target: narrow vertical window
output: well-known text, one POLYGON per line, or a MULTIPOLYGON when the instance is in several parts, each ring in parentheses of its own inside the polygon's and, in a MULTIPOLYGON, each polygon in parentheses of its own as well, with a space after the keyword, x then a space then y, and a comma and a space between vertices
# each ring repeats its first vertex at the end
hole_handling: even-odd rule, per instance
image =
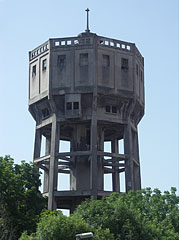
POLYGON ((128 65, 128 59, 124 58, 122 58, 121 61, 121 69, 125 71, 128 71, 129 66, 128 65))
POLYGON ((142 82, 143 78, 143 73, 141 69, 140 74, 140 79, 142 82))
POLYGON ((36 66, 35 64, 32 68, 32 77, 35 78, 36 74, 36 66))
POLYGON ((103 67, 109 67, 110 65, 110 59, 109 55, 103 55, 103 62, 102 63, 103 67))
POLYGON ((72 102, 67 102, 66 105, 66 109, 68 110, 72 110, 72 102))
POLYGON ((44 59, 42 62, 42 70, 45 71, 47 67, 47 59, 44 59))
POLYGON ((43 109, 42 110, 42 118, 45 118, 49 116, 50 114, 49 109, 47 108, 43 109))
POLYGON ((57 61, 57 65, 61 71, 66 65, 66 55, 58 55, 57 61))
POLYGON ((136 65, 136 73, 137 77, 139 73, 139 68, 137 63, 136 65))
POLYGON ((79 109, 79 102, 73 102, 73 109, 79 109))
POLYGON ((111 113, 111 108, 108 104, 105 108, 107 110, 105 111, 109 113, 110 111, 111 113))
POLYGON ((116 106, 112 106, 112 113, 115 113, 116 115, 117 111, 117 107, 116 106))
POLYGON ((87 66, 88 64, 88 53, 84 53, 86 54, 80 54, 79 62, 80 66, 87 66))

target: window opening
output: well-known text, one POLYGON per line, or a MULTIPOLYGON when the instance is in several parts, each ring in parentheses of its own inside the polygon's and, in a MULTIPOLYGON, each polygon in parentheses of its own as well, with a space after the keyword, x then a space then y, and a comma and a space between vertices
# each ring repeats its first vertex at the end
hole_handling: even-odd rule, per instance
POLYGON ((138 77, 139 69, 138 64, 136 64, 136 74, 138 77))
POLYGON ((42 118, 45 118, 49 116, 50 115, 49 110, 48 108, 44 108, 46 109, 42 109, 42 118))
POLYGON ((105 40, 105 45, 109 45, 109 42, 105 40))
POLYGON ((130 46, 128 45, 127 45, 127 50, 131 51, 130 50, 130 46))
POLYGON ((67 45, 71 45, 71 40, 68 40, 67 43, 67 45))
POLYGON ((123 69, 125 71, 129 70, 128 69, 128 59, 124 58, 122 58, 121 63, 121 69, 123 69))
POLYGON ((111 108, 110 106, 106 106, 106 112, 110 112, 111 108))
POLYGON ((66 55, 58 55, 57 60, 57 65, 60 69, 61 71, 66 65, 66 55))
POLYGON ((110 65, 110 59, 109 55, 103 55, 103 67, 109 67, 110 65))
POLYGON ((75 44, 79 44, 79 40, 74 40, 74 44, 77 45, 75 44))
POLYGON ((79 102, 73 102, 73 109, 79 109, 79 102))
POLYGON ((35 64, 32 68, 32 77, 35 78, 36 74, 36 66, 35 64))
POLYGON ((140 79, 142 82, 143 78, 143 72, 141 70, 140 75, 140 79))
POLYGON ((68 110, 72 110, 72 102, 67 102, 66 105, 66 109, 68 110))
POLYGON ((59 41, 56 41, 55 44, 55 46, 59 46, 59 41))
POLYGON ((88 53, 83 53, 85 54, 80 54, 80 61, 79 59, 80 63, 80 66, 87 66, 88 64, 88 53))
POLYGON ((47 59, 44 59, 42 62, 42 70, 45 71, 47 67, 47 59))
POLYGON ((112 113, 117 113, 117 107, 116 106, 112 106, 112 113))
POLYGON ((61 45, 64 46, 65 45, 65 41, 61 41, 61 45))
MULTIPOLYGON (((88 128, 86 131, 86 142, 87 146, 90 146, 90 130, 88 128)), ((88 148, 88 150, 89 150, 89 149, 88 148)))
POLYGON ((120 48, 120 44, 118 43, 117 42, 116 47, 120 48))

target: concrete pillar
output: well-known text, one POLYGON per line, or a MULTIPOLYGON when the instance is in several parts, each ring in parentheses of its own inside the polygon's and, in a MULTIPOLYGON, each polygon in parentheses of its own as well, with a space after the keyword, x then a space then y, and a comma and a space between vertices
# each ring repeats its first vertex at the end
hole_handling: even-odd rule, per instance
POLYGON ((59 151, 59 140, 60 132, 59 125, 56 120, 56 116, 54 113, 52 120, 51 139, 51 143, 50 160, 49 179, 49 183, 48 202, 48 209, 52 211, 56 209, 56 203, 54 195, 54 192, 57 191, 58 172, 58 160, 56 157, 56 153, 60 152, 59 151))
MULTIPOLYGON (((118 171, 119 167, 113 166, 112 168, 114 172, 112 174, 112 183, 113 191, 116 192, 120 192, 120 186, 119 175, 118 171)), ((111 142, 111 149, 112 153, 118 153, 118 141, 117 139, 113 139, 111 142)), ((117 161, 116 163, 118 163, 117 161)))
POLYGON ((140 190, 141 188, 141 181, 140 170, 139 155, 138 138, 138 134, 136 131, 132 130, 130 123, 129 124, 125 126, 124 133, 124 148, 125 154, 129 155, 128 156, 128 161, 127 159, 125 169, 126 179, 126 192, 127 192, 132 189, 133 190, 140 190))
POLYGON ((97 120, 96 113, 94 110, 93 113, 91 123, 91 145, 90 143, 91 149, 91 154, 90 171, 90 190, 92 191, 92 195, 94 199, 97 199, 97 188, 98 184, 97 179, 97 120))
POLYGON ((132 136, 130 123, 128 123, 124 128, 124 153, 128 156, 128 160, 126 160, 125 165, 125 176, 126 188, 126 192, 133 189, 134 191, 134 187, 133 170, 132 152, 132 136))
POLYGON ((141 181, 140 168, 139 153, 138 137, 138 132, 134 132, 133 146, 134 152, 134 156, 133 156, 135 161, 134 164, 134 190, 140 190, 141 188, 141 181))
MULTIPOLYGON (((49 177, 49 169, 49 165, 50 164, 46 165, 46 167, 48 170, 46 171, 44 171, 44 178, 43 187, 43 191, 44 193, 48 192, 49 177)), ((50 149, 51 139, 48 135, 48 137, 46 137, 46 144, 45 155, 50 155, 50 149)))

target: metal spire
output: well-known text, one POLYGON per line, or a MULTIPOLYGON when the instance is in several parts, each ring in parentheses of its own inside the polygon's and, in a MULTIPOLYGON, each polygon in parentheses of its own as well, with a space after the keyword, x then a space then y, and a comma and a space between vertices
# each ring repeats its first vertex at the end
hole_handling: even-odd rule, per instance
POLYGON ((89 11, 91 11, 87 8, 85 11, 87 12, 87 27, 85 31, 88 32, 90 32, 89 27, 89 11))

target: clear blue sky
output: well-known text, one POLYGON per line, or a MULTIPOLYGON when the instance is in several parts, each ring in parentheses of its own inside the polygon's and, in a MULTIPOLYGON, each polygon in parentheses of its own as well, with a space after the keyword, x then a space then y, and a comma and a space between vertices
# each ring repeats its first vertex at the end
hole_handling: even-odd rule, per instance
POLYGON ((75 36, 84 31, 85 27, 85 9, 90 7, 90 27, 91 31, 104 36, 132 42, 135 42, 145 59, 145 85, 146 107, 145 116, 139 125, 140 156, 142 177, 142 186, 147 187, 158 188, 162 190, 169 190, 171 186, 175 186, 179 189, 179 157, 178 153, 179 141, 178 137, 179 133, 179 107, 178 68, 179 64, 178 59, 178 29, 179 25, 178 8, 178 0, 113 0, 109 1, 83 0, 70 1, 60 0, 33 0, 29 1, 21 0, 0 0, 0 110, 0 155, 10 154, 18 164, 22 159, 32 161, 34 135, 35 123, 28 111, 28 51, 36 47, 50 38, 70 36, 75 36))

